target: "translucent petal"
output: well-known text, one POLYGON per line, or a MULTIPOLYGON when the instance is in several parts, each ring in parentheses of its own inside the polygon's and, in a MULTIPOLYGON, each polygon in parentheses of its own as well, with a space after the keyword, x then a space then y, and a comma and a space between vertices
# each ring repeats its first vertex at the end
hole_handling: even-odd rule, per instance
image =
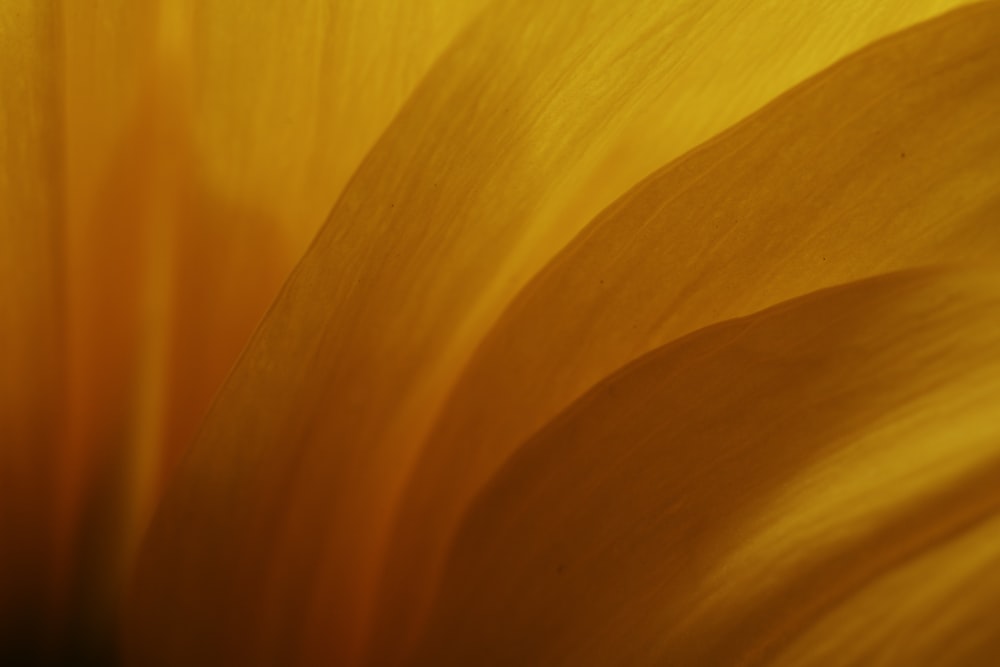
MULTIPOLYGON (((362 654, 373 612, 372 598, 397 501, 423 441, 462 366, 517 289, 583 222, 566 223, 552 212, 579 187, 603 151, 635 119, 664 101, 680 69, 700 52, 709 53, 719 25, 702 21, 725 3, 619 3, 608 0, 582 13, 577 3, 499 3, 484 14, 435 67, 354 176, 324 227, 230 378, 148 540, 138 579, 132 639, 140 661, 168 649, 174 661, 266 660, 303 645, 302 660, 354 660, 362 654), (203 636, 188 635, 178 621, 196 614, 214 620, 203 636)), ((748 3, 731 18, 766 24, 774 15, 764 3, 748 3)), ((763 101, 749 96, 745 110, 763 101)))
POLYGON ((578 180, 552 200, 548 214, 559 220, 556 224, 573 228, 588 220, 650 172, 705 141, 796 84, 840 58, 878 38, 966 3, 952 0, 921 0, 917 2, 848 3, 824 1, 803 3, 740 2, 707 2, 675 3, 676 16, 693 21, 687 34, 673 45, 686 53, 672 64, 670 76, 660 82, 662 94, 593 154, 593 159, 582 169, 578 180))
POLYGON ((900 564, 891 570, 869 581, 854 595, 846 599, 798 636, 773 662, 778 665, 823 665, 892 664, 967 665, 971 667, 989 664, 1000 654, 1000 637, 988 617, 1000 607, 1000 579, 995 575, 1000 561, 1000 520, 994 515, 976 521, 900 564))
MULTIPOLYGON (((747 317, 709 327, 652 352, 599 384, 520 449, 491 481, 465 517, 427 633, 413 665, 764 664, 820 621, 848 655, 865 655, 863 645, 913 658, 905 664, 951 664, 952 639, 995 632, 995 585, 968 599, 966 568, 983 572, 982 547, 970 546, 963 535, 1000 511, 1000 275, 912 271, 821 291, 747 317), (920 564, 927 581, 908 596, 935 595, 941 624, 954 612, 970 624, 938 632, 923 656, 906 649, 923 615, 903 605, 879 579, 908 575, 910 563, 954 540, 953 554, 920 564)), ((829 638, 820 629, 804 637, 796 650, 814 648, 829 638)))
MULTIPOLYGON (((70 4, 62 9, 65 60, 67 187, 67 261, 70 356, 70 478, 67 487, 84 487, 111 458, 122 468, 135 516, 124 520, 135 534, 156 497, 160 479, 195 432, 221 382, 357 163, 453 33, 478 11, 479 3, 430 0, 394 12, 397 3, 318 0, 303 3, 179 2, 102 1, 70 4)), ((73 503, 88 492, 71 491, 73 503)))
POLYGON ((249 6, 240 0, 211 0, 193 4, 192 16, 195 75, 195 130, 208 184, 224 198, 238 202, 279 225, 289 258, 297 260, 330 210, 345 183, 438 56, 489 0, 421 0, 401 3, 395 0, 312 0, 290 3, 277 0, 256 1, 249 6))
POLYGON ((1000 78, 1000 54, 995 37, 1000 21, 995 5, 961 11, 865 50, 797 88, 739 126, 656 173, 596 219, 522 294, 496 325, 469 364, 426 447, 402 502, 382 603, 391 612, 382 641, 398 631, 399 618, 428 598, 454 526, 469 499, 526 437, 593 384, 643 352, 715 321, 742 315, 816 289, 881 273, 931 263, 983 263, 996 266, 1000 255, 1000 78))
MULTIPOLYGON (((60 4, 51 17, 54 43, 42 45, 49 70, 38 78, 55 77, 59 103, 57 124, 40 143, 51 142, 62 159, 60 190, 48 198, 60 205, 63 219, 58 248, 38 269, 66 285, 60 305, 65 326, 52 326, 48 335, 65 335, 68 358, 66 384, 46 399, 54 406, 65 398, 66 428, 48 466, 58 478, 54 494, 59 530, 56 552, 79 622, 107 624, 117 609, 119 586, 166 475, 195 432, 211 400, 297 258, 368 147, 392 117, 431 62, 482 3, 435 0, 406 4, 380 1, 314 0, 299 3, 167 0, 100 0, 60 4)), ((28 20, 14 11, 11 26, 28 20)))

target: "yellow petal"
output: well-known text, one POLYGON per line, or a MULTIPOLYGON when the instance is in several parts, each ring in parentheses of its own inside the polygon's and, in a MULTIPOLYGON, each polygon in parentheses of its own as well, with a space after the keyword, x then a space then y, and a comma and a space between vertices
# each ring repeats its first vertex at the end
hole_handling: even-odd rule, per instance
POLYGON ((967 3, 960 0, 920 0, 916 2, 887 2, 860 4, 833 2, 787 3, 779 7, 767 2, 732 3, 714 2, 674 3, 677 18, 694 20, 688 32, 673 45, 689 56, 676 59, 660 97, 595 152, 592 160, 580 171, 579 180, 552 201, 549 212, 559 223, 573 228, 588 220, 650 172, 718 133, 791 87, 849 53, 885 35, 967 3))
POLYGON ((488 0, 423 0, 401 3, 395 0, 307 0, 303 2, 254 2, 251 10, 241 0, 213 0, 195 3, 192 18, 195 57, 198 67, 195 85, 197 139, 209 184, 226 199, 237 201, 280 225, 289 257, 296 261, 328 213, 345 183, 433 62, 464 26, 479 13, 488 0))
POLYGON ((70 385, 76 447, 85 457, 95 441, 118 438, 154 440, 144 457, 173 459, 193 433, 210 400, 303 247, 322 220, 350 172, 441 48, 477 9, 478 3, 434 1, 393 13, 386 2, 317 1, 244 10, 243 4, 221 0, 203 3, 102 0, 97 4, 71 4, 62 9, 65 41, 68 267, 72 370, 70 385))
POLYGON ((30 616, 44 609, 48 593, 41 578, 51 550, 54 442, 60 428, 61 379, 63 371, 60 255, 61 251, 60 196, 62 182, 60 94, 58 72, 58 24, 54 2, 0 3, 0 79, 3 91, 0 97, 0 546, 0 651, 31 641, 37 619, 30 616))
POLYGON ((746 314, 809 291, 890 271, 937 262, 982 262, 996 265, 1000 256, 1000 200, 1000 91, 997 5, 960 11, 867 49, 799 87, 738 127, 650 177, 595 220, 522 294, 496 325, 467 368, 430 439, 402 502, 381 605, 388 610, 383 642, 409 620, 399 609, 420 608, 434 589, 434 577, 465 504, 521 442, 594 383, 642 353, 712 322, 746 314))
MULTIPOLYGON (((152 531, 140 569, 133 638, 140 661, 168 649, 174 661, 189 661, 209 650, 208 660, 267 661, 289 645, 304 645, 303 659, 351 660, 362 654, 373 612, 372 597, 397 500, 425 436, 463 364, 516 290, 583 222, 563 225, 551 210, 577 187, 602 150, 635 118, 664 99, 676 71, 699 52, 710 52, 717 25, 701 20, 712 13, 702 3, 670 4, 649 1, 627 6, 607 0, 582 13, 577 3, 502 2, 488 10, 440 61, 356 173, 325 226, 235 370, 152 531), (178 620, 196 613, 214 619, 205 636, 187 636, 178 620)), ((755 2, 739 18, 767 23, 772 13, 755 2)))
POLYGON ((117 588, 167 472, 195 432, 211 400, 311 234, 319 226, 350 172, 451 36, 477 11, 480 3, 431 0, 391 13, 397 3, 345 0, 275 3, 102 0, 91 3, 64 3, 54 16, 61 39, 45 49, 62 89, 63 126, 49 134, 65 156, 65 189, 50 200, 65 202, 61 254, 66 280, 67 398, 68 427, 51 466, 58 467, 59 552, 80 589, 74 592, 77 619, 107 622, 117 604, 117 588))
POLYGON ((828 666, 870 664, 989 665, 1000 655, 1000 639, 987 611, 1000 609, 1000 579, 996 575, 1000 559, 1000 519, 992 515, 927 548, 926 552, 901 563, 891 571, 867 583, 863 589, 840 604, 807 630, 776 657, 774 664, 796 666, 821 665, 828 666))
POLYGON ((423 0, 401 4, 395 0, 309 0, 305 2, 255 2, 251 10, 240 0, 211 0, 192 3, 181 27, 190 47, 190 139, 197 164, 195 192, 181 193, 187 208, 174 222, 175 247, 169 384, 165 422, 168 466, 195 433, 211 401, 286 277, 331 209, 344 184, 440 52, 487 0, 423 0))
MULTIPOLYGON (((537 665, 642 664, 717 665, 765 663, 821 618, 844 643, 879 643, 885 651, 901 650, 921 628, 904 625, 913 609, 898 609, 881 580, 916 559, 995 517, 1000 505, 1000 275, 912 271, 821 291, 753 315, 706 328, 649 354, 598 385, 531 440, 495 476, 464 519, 426 637, 413 664, 537 665), (878 610, 888 616, 854 618, 878 610)), ((921 567, 942 607, 937 610, 946 623, 953 606, 971 624, 968 633, 939 632, 933 648, 943 660, 920 654, 904 664, 950 664, 952 635, 983 640, 995 615, 995 584, 965 601, 956 598, 968 592, 958 571, 936 571, 934 564, 983 569, 980 549, 957 543, 948 559, 931 558, 921 567)), ((803 639, 798 651, 816 648, 827 638, 819 630, 803 639)))

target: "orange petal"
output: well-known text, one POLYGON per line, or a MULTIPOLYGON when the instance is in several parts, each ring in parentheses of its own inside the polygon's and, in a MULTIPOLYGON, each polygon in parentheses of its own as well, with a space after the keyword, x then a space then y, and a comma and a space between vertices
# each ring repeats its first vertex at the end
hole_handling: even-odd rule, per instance
MULTIPOLYGON (((427 633, 412 665, 763 664, 786 649, 812 658, 841 651, 829 638, 845 643, 845 655, 872 655, 863 646, 913 658, 904 664, 952 664, 957 655, 974 655, 995 638, 996 584, 970 592, 967 578, 997 558, 997 545, 980 532, 971 546, 965 534, 995 522, 1000 504, 1000 275, 917 271, 885 276, 815 293, 753 315, 712 326, 650 353, 595 387, 525 445, 492 479, 465 517, 427 633), (929 609, 896 605, 900 577, 941 602, 936 612, 950 628, 937 633, 923 656, 907 648, 929 609), (930 582, 914 581, 913 562, 930 582), (960 637, 973 646, 951 644, 960 637)), ((919 599, 914 590, 900 602, 919 599)))
POLYGON ((195 73, 195 131, 207 183, 223 198, 236 202, 279 224, 290 259, 297 260, 330 210, 348 179, 438 56, 489 0, 422 0, 401 3, 396 0, 310 0, 295 2, 255 2, 251 7, 241 0, 208 0, 194 3, 192 18, 195 73))
POLYGON ((551 203, 548 214, 558 219, 557 224, 575 229, 651 172, 723 130, 794 85, 855 50, 879 38, 962 5, 964 0, 919 0, 915 2, 885 2, 865 5, 833 2, 787 3, 779 8, 764 2, 729 3, 697 0, 672 4, 678 20, 694 19, 685 34, 675 38, 672 48, 686 55, 673 62, 670 74, 661 81, 661 96, 645 108, 605 144, 598 148, 575 182, 551 203))
MULTIPOLYGON (((598 155, 634 118, 661 101, 675 73, 716 32, 698 7, 649 2, 630 7, 608 1, 583 14, 575 3, 499 3, 484 14, 435 67, 354 176, 317 239, 268 316, 225 388, 151 533, 139 572, 132 639, 138 662, 168 650, 173 661, 266 661, 302 645, 302 660, 351 662, 363 654, 373 610, 372 598, 399 496, 425 437, 462 366, 517 289, 582 223, 565 226, 552 210, 578 187, 598 155), (214 620, 201 637, 186 633, 179 621, 197 614, 214 620)), ((750 16, 761 21, 770 16, 765 7, 754 4, 750 16)))
POLYGON ((58 66, 58 22, 55 2, 0 3, 0 78, 4 92, 0 96, 0 546, 0 661, 39 638, 34 636, 50 596, 43 578, 52 548, 51 518, 54 481, 51 466, 56 453, 54 446, 61 427, 60 406, 64 356, 62 352, 61 219, 62 157, 60 151, 61 123, 58 66))
POLYGON ((902 562, 886 573, 865 584, 864 588, 829 612, 788 644, 773 661, 777 665, 827 665, 832 667, 865 664, 989 665, 1000 655, 1000 639, 990 618, 1000 607, 1000 577, 995 576, 1000 562, 1000 518, 993 516, 981 520, 902 562))
POLYGON ((451 536, 468 500, 523 441, 590 386, 640 354, 717 320, 740 316, 810 291, 892 270, 940 262, 996 263, 1000 252, 997 194, 1000 190, 1000 91, 997 4, 964 10, 873 46, 804 84, 737 127, 650 177, 600 216, 528 286, 477 350, 426 447, 402 503, 383 592, 383 643, 409 625, 431 594, 451 536))
POLYGON ((64 220, 60 263, 65 263, 68 423, 61 453, 49 465, 60 468, 57 499, 62 577, 75 580, 75 615, 79 621, 107 623, 117 603, 117 590, 165 475, 196 430, 212 398, 310 236, 320 224, 350 172, 451 36, 478 10, 479 3, 430 0, 393 14, 397 2, 344 0, 251 4, 222 0, 101 0, 63 4, 54 17, 61 40, 46 50, 62 89, 62 127, 50 133, 65 157, 65 188, 51 200, 63 202, 64 220), (364 77, 364 91, 346 95, 364 77))

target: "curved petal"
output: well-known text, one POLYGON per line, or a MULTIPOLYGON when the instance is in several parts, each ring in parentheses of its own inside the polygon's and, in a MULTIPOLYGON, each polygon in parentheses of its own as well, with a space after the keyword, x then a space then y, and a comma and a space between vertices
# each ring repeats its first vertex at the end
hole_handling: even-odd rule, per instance
MULTIPOLYGON (((712 52, 718 19, 762 24, 761 44, 773 43, 768 3, 749 3, 728 15, 729 3, 604 2, 581 10, 578 2, 503 2, 491 7, 439 62, 353 177, 327 223, 266 319, 225 388, 149 537, 139 571, 133 645, 138 660, 151 660, 168 647, 175 661, 189 661, 207 646, 215 652, 204 660, 265 661, 289 645, 304 645, 302 660, 340 659, 346 663, 361 656, 373 611, 372 597, 398 497, 426 434, 463 364, 516 290, 583 222, 554 214, 628 123, 686 87, 701 69, 689 67, 698 50, 712 52), (203 636, 188 635, 176 621, 197 612, 214 620, 203 636)), ((751 95, 739 99, 739 109, 752 108, 763 100, 751 95)), ((764 79, 747 77, 746 91, 764 79)), ((801 15, 804 28, 814 19, 801 15)))
POLYGON ((168 463, 192 439, 212 400, 257 325, 360 162, 445 47, 484 7, 488 0, 421 0, 403 3, 392 0, 262 0, 249 5, 241 0, 210 0, 191 3, 184 24, 191 56, 190 129, 197 176, 196 191, 181 194, 187 209, 175 222, 176 249, 171 336, 167 431, 168 463))
POLYGON ((426 602, 457 522, 469 498, 526 438, 594 383, 642 353, 714 321, 739 316, 813 290, 890 271, 936 262, 997 263, 1000 251, 1000 121, 1000 49, 995 38, 1000 26, 997 4, 961 11, 873 46, 797 88, 739 126, 655 174, 602 214, 523 291, 489 334, 466 369, 428 443, 402 502, 382 596, 386 615, 383 644, 407 622, 406 613, 426 602))
POLYGON ((851 52, 882 37, 966 3, 947 0, 872 3, 864 6, 825 1, 776 5, 768 2, 732 3, 700 3, 677 7, 678 15, 704 11, 691 28, 689 43, 674 45, 689 52, 673 64, 659 99, 644 109, 597 151, 572 188, 568 188, 550 204, 548 214, 556 218, 558 225, 574 229, 595 216, 640 179, 720 132, 794 85, 851 52))
POLYGON ((872 581, 797 637, 776 658, 773 664, 802 666, 817 665, 831 666, 868 664, 987 665, 994 661, 1000 652, 1000 636, 983 611, 1000 609, 1000 579, 996 575, 1000 560, 1000 518, 993 516, 982 520, 948 540, 944 540, 872 581))
POLYGON ((79 623, 106 622, 117 610, 119 586, 166 475, 195 432, 220 384, 350 173, 441 49, 483 3, 438 0, 410 3, 399 12, 397 2, 345 0, 246 3, 227 0, 100 0, 62 3, 52 19, 57 40, 44 49, 59 83, 64 114, 52 136, 64 158, 65 187, 50 200, 62 203, 65 220, 61 249, 51 276, 65 275, 65 334, 68 353, 66 432, 51 466, 58 466, 59 544, 79 623))
MULTIPOLYGON (((390 12, 399 3, 346 0, 254 3, 253 11, 232 0, 149 2, 102 0, 97 3, 71 3, 62 9, 65 60, 67 187, 67 250, 70 326, 72 435, 79 458, 93 456, 93 449, 115 450, 107 441, 126 440, 132 452, 110 454, 145 460, 130 465, 140 495, 154 495, 162 459, 168 466, 194 433, 218 387, 347 178, 437 54, 482 3, 430 0, 390 12)), ((140 513, 148 513, 149 499, 135 499, 140 513)))
MULTIPOLYGON (((880 642, 887 651, 910 636, 883 632, 912 611, 890 608, 878 580, 953 539, 959 549, 948 562, 975 566, 980 554, 960 546, 964 533, 997 516, 1000 500, 1000 275, 916 270, 821 291, 750 316, 709 327, 655 351, 599 384, 525 445, 491 481, 465 518, 428 631, 414 664, 541 665, 670 664, 763 664, 826 615, 834 626, 850 617, 839 606, 860 613, 881 608, 889 617, 850 621, 865 642, 880 642)), ((946 619, 953 604, 973 624, 969 631, 987 632, 995 613, 995 590, 967 602, 954 598, 966 591, 957 572, 932 572, 946 619)), ((932 648, 947 655, 951 633, 943 632, 932 648)))
POLYGON ((198 66, 195 75, 195 133, 208 184, 225 199, 239 202, 280 225, 288 261, 297 260, 330 210, 346 182, 437 57, 489 0, 424 0, 402 3, 392 0, 313 0, 291 3, 274 0, 255 1, 251 9, 238 0, 210 0, 192 5, 193 53, 198 66))

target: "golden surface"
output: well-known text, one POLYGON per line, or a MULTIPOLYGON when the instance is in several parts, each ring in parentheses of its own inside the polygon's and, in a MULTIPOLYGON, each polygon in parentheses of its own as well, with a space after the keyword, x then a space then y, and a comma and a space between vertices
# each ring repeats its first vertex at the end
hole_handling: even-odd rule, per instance
POLYGON ((949 1, 589 0, 250 0, 13 0, 0 8, 0 663, 30 656, 66 663, 119 652, 133 665, 406 664, 983 664, 998 659, 995 496, 1000 414, 1000 5, 949 1))

